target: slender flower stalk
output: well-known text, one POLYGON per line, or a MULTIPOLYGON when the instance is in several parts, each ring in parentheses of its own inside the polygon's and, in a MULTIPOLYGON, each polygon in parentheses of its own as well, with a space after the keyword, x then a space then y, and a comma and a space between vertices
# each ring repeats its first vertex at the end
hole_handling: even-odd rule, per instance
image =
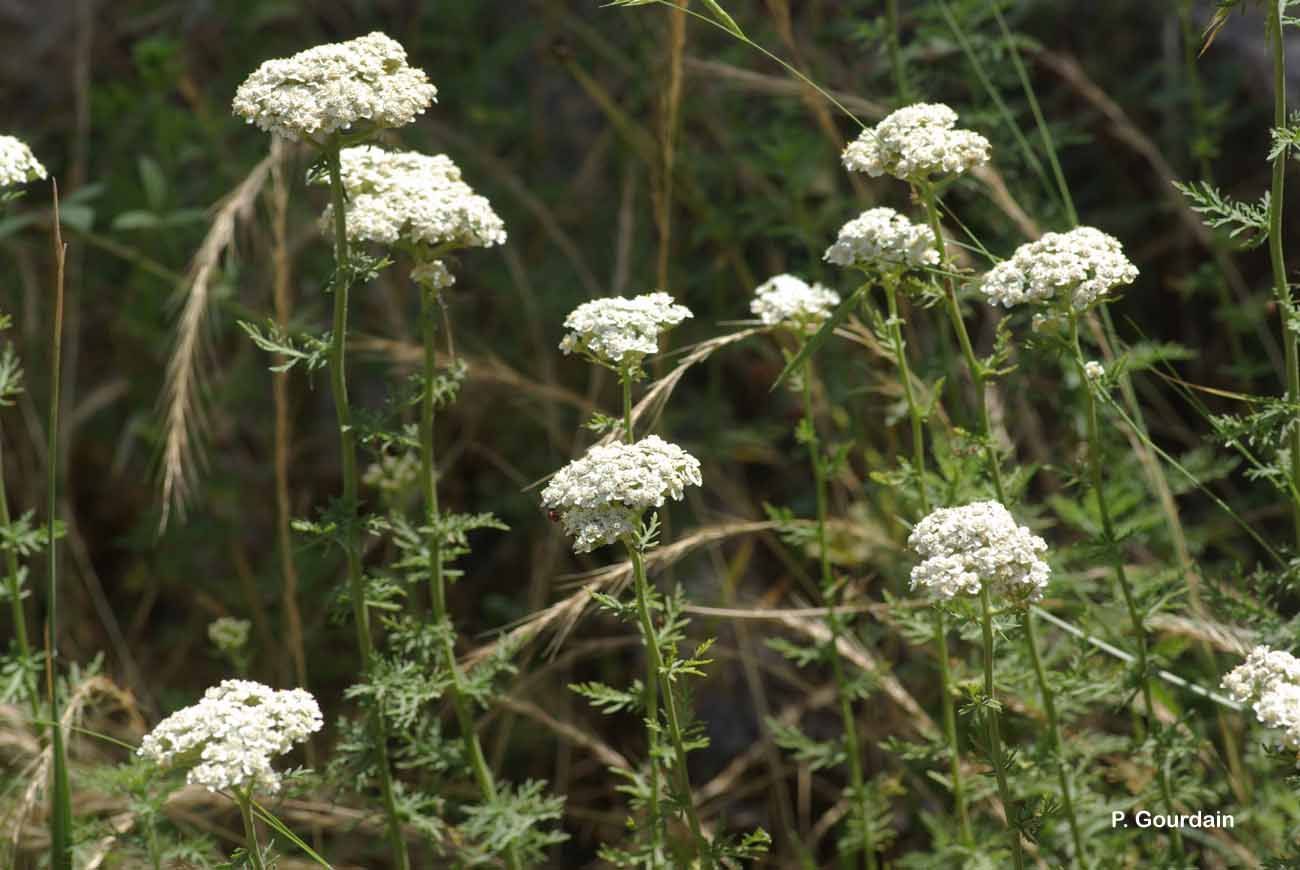
MULTIPOLYGON (((1293 406, 1300 404, 1300 348, 1296 345, 1299 339, 1291 321, 1295 312, 1284 256, 1283 219, 1286 168, 1290 149, 1279 149, 1272 161, 1268 216, 1268 245, 1276 299, 1281 320, 1285 362, 1287 400, 1293 406)), ((1267 27, 1274 72, 1274 127, 1281 129, 1287 126, 1286 72, 1282 13, 1284 2, 1271 2, 1269 6, 1267 27)), ((1300 487, 1300 426, 1291 425, 1289 436, 1289 451, 1293 486, 1300 487)), ((1300 502, 1292 501, 1293 528, 1296 545, 1300 549, 1300 502)))
MULTIPOLYGON (((366 591, 361 566, 361 547, 357 522, 359 482, 357 464, 357 444, 348 397, 346 373, 346 346, 349 290, 352 278, 346 219, 346 206, 340 161, 340 141, 336 133, 330 139, 324 154, 329 177, 333 222, 336 274, 333 289, 335 295, 329 361, 330 380, 340 438, 341 470, 343 490, 342 500, 347 516, 343 531, 349 583, 358 648, 363 673, 369 673, 373 645, 365 597, 366 591)), ((407 870, 411 864, 401 829, 387 749, 387 728, 380 709, 369 710, 369 726, 378 769, 391 849, 398 869, 407 870)))
MULTIPOLYGON (((1125 567, 1123 553, 1118 543, 1104 486, 1103 458, 1098 411, 1092 383, 1095 378, 1089 376, 1089 364, 1084 358, 1079 339, 1078 316, 1072 309, 1069 314, 1069 329, 1075 364, 1085 388, 1090 477, 1102 526, 1104 544, 1111 557, 1115 575, 1133 627, 1135 637, 1137 674, 1146 718, 1151 729, 1159 727, 1155 712, 1148 658, 1148 641, 1146 627, 1125 567)), ((1164 751, 1157 742, 1156 770, 1162 801, 1167 812, 1172 815, 1175 811, 1164 751)), ((1183 854, 1183 842, 1178 827, 1172 827, 1170 833, 1176 854, 1183 854)))
POLYGON ((704 870, 710 870, 714 867, 709 842, 704 833, 694 802, 687 764, 687 754, 675 696, 671 682, 663 678, 664 668, 650 605, 650 589, 646 575, 643 556, 637 547, 628 543, 627 548, 633 567, 639 621, 651 667, 659 679, 665 716, 675 757, 674 768, 680 800, 691 835, 696 859, 704 870))
POLYGON ((861 746, 848 683, 838 647, 838 641, 843 632, 842 618, 834 609, 839 602, 829 558, 826 530, 827 510, 827 485, 824 465, 816 432, 812 391, 813 367, 810 359, 804 365, 802 373, 802 393, 804 417, 804 434, 814 478, 816 498, 816 531, 822 592, 828 612, 827 622, 830 633, 830 660, 837 691, 842 727, 844 732, 850 780, 863 837, 863 865, 870 870, 879 867, 873 842, 870 805, 863 775, 861 746))
MULTIPOLYGON (((649 792, 648 812, 651 829, 651 842, 650 865, 653 870, 663 860, 666 840, 665 823, 661 808, 661 791, 659 762, 656 750, 658 735, 654 729, 647 729, 649 792)), ((645 719, 653 723, 658 723, 659 669, 656 663, 657 657, 647 655, 643 700, 645 719)), ((632 372, 625 367, 619 374, 622 397, 624 443, 635 444, 632 408, 632 372)), ((637 584, 638 614, 643 643, 648 648, 655 645, 655 631, 648 607, 642 608, 641 587, 637 584)))
MULTIPOLYGON (((498 799, 496 785, 476 731, 472 710, 464 689, 464 678, 456 658, 454 639, 447 611, 443 559, 441 548, 442 535, 438 528, 440 520, 434 447, 435 404, 433 387, 436 374, 436 346, 437 316, 430 290, 421 287, 421 316, 423 328, 423 370, 424 388, 421 401, 420 442, 422 495, 425 503, 425 521, 430 528, 429 549, 430 591, 433 621, 437 624, 448 624, 449 630, 443 633, 441 655, 452 680, 448 690, 477 786, 485 803, 492 804, 498 799)), ((517 848, 512 842, 505 851, 506 865, 512 870, 519 870, 522 866, 517 848)))
MULTIPOLYGON (((944 731, 949 753, 949 771, 958 819, 961 842, 970 849, 975 845, 970 824, 962 772, 948 649, 946 615, 942 606, 934 606, 933 612, 936 647, 939 661, 941 702, 944 731)), ((889 328, 892 347, 902 383, 911 424, 913 440, 913 471, 917 480, 917 490, 922 515, 929 515, 931 508, 926 481, 926 461, 923 431, 923 414, 914 394, 897 298, 899 278, 897 271, 891 270, 881 276, 885 291, 890 319, 889 328)))
MULTIPOLYGON (((33 655, 28 635, 25 611, 23 604, 21 577, 16 550, 6 547, 4 566, 16 642, 24 671, 22 677, 27 692, 33 720, 40 720, 40 699, 38 681, 35 673, 32 669, 33 655)), ((9 528, 11 519, 3 473, 3 455, 0 451, 0 527, 9 528)))
POLYGON ((265 870, 265 865, 262 859, 260 846, 258 842, 255 823, 251 806, 251 797, 246 791, 236 790, 234 796, 242 818, 245 838, 245 850, 251 867, 255 870, 265 870))

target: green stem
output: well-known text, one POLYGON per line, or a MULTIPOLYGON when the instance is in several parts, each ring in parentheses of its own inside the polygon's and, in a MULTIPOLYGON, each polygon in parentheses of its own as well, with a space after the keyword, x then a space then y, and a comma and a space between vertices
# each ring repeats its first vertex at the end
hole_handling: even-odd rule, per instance
MULTIPOLYGON (((657 734, 653 729, 647 729, 649 793, 648 813, 652 832, 652 847, 650 865, 652 869, 658 865, 665 842, 664 820, 662 816, 659 762, 656 756, 657 734)), ((658 668, 655 657, 647 656, 644 696, 645 715, 648 722, 658 724, 658 668)), ((634 444, 634 434, 631 397, 632 391, 632 378, 626 369, 620 372, 620 383, 622 392, 623 432, 625 443, 634 444)), ((641 621, 644 641, 648 645, 656 644, 653 623, 647 607, 641 621)))
MULTIPOLYGON (((40 720, 39 682, 32 668, 32 653, 27 630, 25 611, 22 596, 23 589, 16 551, 9 547, 5 553, 5 569, 16 641, 23 669, 23 681, 27 689, 33 720, 40 720)), ((3 454, 0 452, 0 527, 8 528, 11 521, 3 472, 3 454)), ((3 446, 0 442, 0 451, 3 446)))
POLYGON ((909 93, 909 85, 906 74, 906 70, 901 55, 901 50, 898 13, 898 0, 886 0, 886 16, 888 31, 888 51, 896 89, 900 103, 905 105, 910 102, 909 93))
MULTIPOLYGON (((447 612, 444 568, 441 550, 441 536, 437 529, 439 514, 434 448, 434 427, 435 413, 433 387, 436 370, 436 314, 428 291, 421 289, 421 309, 424 347, 423 364, 424 388, 421 405, 420 433, 421 479, 426 512, 425 519, 431 530, 428 543, 430 558, 430 589, 434 624, 444 626, 441 655, 452 680, 448 691, 480 794, 485 804, 496 803, 497 789, 478 737, 470 703, 465 693, 463 676, 456 658, 453 627, 447 612)), ((506 846, 505 857, 509 870, 520 870, 521 865, 517 847, 513 842, 506 846)))
MULTIPOLYGON (((365 586, 361 565, 361 547, 358 531, 358 499, 357 444, 347 392, 346 367, 347 314, 349 290, 352 279, 346 227, 346 200, 342 180, 338 136, 332 138, 324 153, 329 170, 336 267, 333 318, 329 359, 330 380, 340 438, 343 507, 347 514, 343 531, 350 593, 362 673, 369 676, 373 644, 368 617, 365 586)), ((391 850, 399 870, 408 870, 410 863, 397 809, 387 747, 387 729, 380 709, 376 707, 369 711, 369 727, 378 766, 391 850)))
POLYGON ((50 710, 52 765, 51 769, 50 864, 52 870, 71 870, 71 799, 60 702, 56 677, 58 661, 58 576, 56 522, 58 513, 59 415, 61 399, 61 356, 64 301, 64 275, 66 248, 62 241, 58 215, 58 190, 54 186, 54 230, 56 278, 51 347, 51 375, 49 417, 47 435, 47 473, 48 523, 47 527, 48 569, 46 646, 45 661, 50 710))
POLYGON ((1039 642, 1030 610, 1024 609, 1019 616, 1034 669, 1048 724, 1050 740, 1062 796, 1062 802, 1074 846, 1075 864, 1085 867, 1089 866, 1079 824, 1074 807, 1071 779, 1059 728, 1054 696, 1045 672, 1039 651, 1039 642))
POLYGON ((878 866, 872 835, 870 806, 863 776, 861 747, 848 684, 837 644, 843 631, 842 619, 834 610, 838 597, 829 559, 826 531, 827 505, 827 484, 816 432, 812 391, 813 367, 810 359, 804 362, 802 377, 802 393, 806 441, 816 492, 816 531, 822 594, 828 610, 827 623, 830 633, 830 658, 838 696, 842 727, 844 731, 850 779, 863 836, 863 865, 871 870, 878 866))
POLYGON ((629 543, 628 550, 632 562, 640 625, 651 668, 661 689, 660 693, 675 754, 675 771, 680 802, 694 842, 694 850, 703 870, 711 870, 714 866, 709 843, 704 834, 695 806, 689 779, 685 743, 671 683, 662 678, 664 670, 658 639, 650 607, 650 593, 642 553, 629 543))
MULTIPOLYGON (((1269 249, 1275 293, 1281 318, 1286 372, 1287 399, 1293 406, 1300 402, 1300 354, 1297 349, 1297 336, 1292 327, 1293 304, 1284 257, 1283 218, 1285 175, 1288 154, 1284 148, 1272 161, 1272 179, 1268 213, 1269 223, 1269 249)), ((1269 5, 1268 31, 1272 52, 1274 79, 1274 127, 1286 127, 1287 119, 1285 57, 1281 16, 1281 3, 1272 1, 1269 5)), ((1300 488, 1300 426, 1291 426, 1290 438, 1291 479, 1300 488)), ((1293 528, 1296 545, 1300 549, 1300 502, 1292 501, 1293 528)))
MULTIPOLYGON (((950 775, 962 843, 970 848, 974 848, 974 838, 970 825, 961 767, 960 748, 957 735, 947 638, 946 617, 942 607, 934 607, 935 635, 941 679, 940 692, 945 736, 948 745, 950 775)), ((930 514, 930 504, 925 476, 926 464, 923 431, 923 413, 916 400, 912 385, 897 297, 898 275, 886 275, 883 279, 890 318, 890 337, 910 417, 913 440, 913 464, 922 516, 930 514)))
MULTIPOLYGON (((1145 715, 1152 729, 1159 727, 1155 712, 1148 661, 1148 640, 1143 618, 1126 571, 1123 554, 1117 540, 1104 485, 1103 460, 1097 404, 1085 371, 1085 362, 1079 340, 1078 317, 1072 310, 1069 317, 1070 335, 1077 372, 1085 388, 1086 400, 1090 476, 1102 525, 1104 545, 1112 560, 1114 572, 1134 630, 1138 676, 1145 715)), ((1175 811, 1164 751, 1158 748, 1156 762, 1159 786, 1166 811, 1173 816, 1175 811)), ((1171 828, 1170 832, 1176 854, 1183 854, 1182 838, 1178 828, 1171 828)))
MULTIPOLYGON (((1000 713, 990 709, 985 711, 985 725, 991 763, 993 767, 999 795, 1007 817, 1006 824, 1016 870, 1024 870, 1024 858, 1018 828, 1011 823, 1014 806, 1006 776, 1000 729, 1000 713)), ((987 587, 981 586, 980 595, 984 680, 985 693, 990 702, 995 700, 993 661, 994 648, 993 644, 991 606, 987 587)))
POLYGON ((986 398, 986 375, 983 367, 975 356, 970 338, 961 315, 960 306, 943 239, 936 198, 933 187, 927 183, 919 184, 920 195, 924 202, 930 227, 935 238, 935 245, 939 255, 938 269, 943 275, 946 305, 952 327, 957 336, 967 369, 975 390, 977 406, 987 465, 998 501, 1006 504, 1006 498, 1000 471, 1000 460, 994 443, 986 398))
POLYGON ((242 818, 245 838, 245 847, 252 870, 265 870, 265 866, 261 856, 260 847, 258 843, 255 824, 251 810, 249 798, 246 794, 236 792, 236 801, 242 818))

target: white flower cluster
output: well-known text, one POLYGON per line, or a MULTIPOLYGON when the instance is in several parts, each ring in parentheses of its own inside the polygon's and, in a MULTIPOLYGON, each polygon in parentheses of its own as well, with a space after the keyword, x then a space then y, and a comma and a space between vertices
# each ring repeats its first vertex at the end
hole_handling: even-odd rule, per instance
POLYGON ((18 138, 7 135, 0 135, 0 188, 19 185, 38 179, 44 179, 48 176, 46 169, 36 158, 28 145, 18 138))
POLYGON ((1084 368, 1085 377, 1091 381, 1097 381, 1104 377, 1105 373, 1104 365, 1094 360, 1085 363, 1084 368))
MULTIPOLYGON (((346 213, 346 229, 350 240, 390 245, 400 240, 432 246, 448 244, 458 247, 485 247, 505 243, 507 236, 502 220, 496 215, 487 199, 477 194, 461 178, 461 171, 447 155, 430 156, 414 152, 387 151, 371 145, 343 149, 340 156, 342 182, 349 200, 346 213)), ((333 214, 331 205, 321 217, 322 230, 329 233, 333 214)))
POLYGON ((599 546, 613 543, 635 531, 645 510, 662 506, 667 498, 682 500, 685 486, 702 484, 699 461, 683 449, 651 434, 634 444, 618 443, 593 447, 583 457, 568 464, 554 475, 542 493, 543 506, 559 514, 566 533, 575 537, 574 550, 579 553, 589 552, 599 546))
POLYGON ((990 143, 976 132, 956 128, 957 113, 946 105, 919 103, 895 111, 880 121, 874 129, 866 130, 843 151, 842 160, 847 170, 865 172, 872 176, 887 174, 903 180, 922 180, 934 175, 956 175, 985 164, 990 158, 990 143))
POLYGON ((403 46, 382 33, 376 32, 346 42, 322 45, 285 58, 266 61, 239 86, 233 102, 233 112, 266 131, 290 140, 319 140, 361 121, 384 129, 408 125, 435 100, 437 91, 422 70, 408 66, 403 46))
POLYGON ((1079 227, 1066 233, 1048 233, 1036 241, 1020 246, 1010 258, 991 269, 980 283, 980 290, 992 303, 1010 307, 1017 304, 1045 302, 1058 298, 1068 303, 1077 311, 1083 311, 1117 286, 1133 283, 1139 272, 1125 255, 1118 239, 1091 227, 1079 227))
POLYGON ((1283 730, 1285 743, 1293 749, 1300 750, 1300 660, 1286 652, 1259 646, 1252 651, 1244 662, 1224 677, 1222 684, 1237 702, 1250 703, 1260 722, 1269 727, 1283 730))
POLYGON ((771 278, 756 288, 750 307, 752 313, 759 317, 764 324, 786 326, 801 332, 813 331, 826 319, 841 302, 840 295, 818 283, 809 284, 797 276, 782 273, 771 278))
POLYGON ((924 560, 911 571, 911 589, 922 589, 940 599, 950 599, 960 594, 978 594, 983 585, 993 594, 1004 596, 1018 602, 1038 600, 1049 582, 1050 568, 1038 555, 1046 550, 1045 541, 1018 523, 1001 503, 989 500, 954 508, 941 508, 932 512, 913 528, 908 544, 924 560))
POLYGON ((928 265, 937 265, 939 261, 933 231, 928 227, 914 223, 891 208, 880 207, 867 210, 841 228, 836 242, 825 251, 824 260, 839 266, 886 270, 898 268, 917 268, 928 265))
POLYGON ((187 782, 215 791, 256 788, 273 793, 280 789, 280 775, 270 767, 273 758, 283 754, 323 726, 321 711, 312 694, 300 689, 278 691, 253 681, 227 680, 208 690, 200 701, 167 717, 144 738, 137 754, 150 759, 161 767, 188 766, 187 782))
POLYGON ((566 354, 577 352, 586 355, 603 364, 616 368, 638 365, 645 356, 657 352, 659 334, 693 316, 688 308, 675 303, 672 296, 662 291, 631 297, 611 297, 594 300, 581 304, 566 317, 564 325, 569 331, 558 346, 566 354))
POLYGON ((231 617, 220 617, 208 625, 208 638, 219 651, 228 654, 238 653, 247 643, 251 625, 250 621, 231 617))

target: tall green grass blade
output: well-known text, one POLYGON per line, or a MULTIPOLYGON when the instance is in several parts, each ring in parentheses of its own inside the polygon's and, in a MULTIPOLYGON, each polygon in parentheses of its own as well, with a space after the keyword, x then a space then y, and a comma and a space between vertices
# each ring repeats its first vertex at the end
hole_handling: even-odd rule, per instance
POLYGON ((808 339, 786 365, 771 386, 770 390, 775 391, 792 373, 801 369, 805 362, 812 357, 837 326, 844 322, 858 301, 871 285, 869 282, 863 284, 846 299, 839 306, 821 325, 817 332, 808 339))

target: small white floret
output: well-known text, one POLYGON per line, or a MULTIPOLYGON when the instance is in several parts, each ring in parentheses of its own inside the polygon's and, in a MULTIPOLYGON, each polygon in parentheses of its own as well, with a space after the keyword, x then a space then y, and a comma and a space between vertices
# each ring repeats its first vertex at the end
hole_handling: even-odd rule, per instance
POLYGON ((814 330, 831 315, 841 300, 838 294, 818 283, 809 284, 799 277, 787 273, 772 277, 756 288, 750 309, 767 326, 785 326, 800 332, 809 332, 814 330))
POLYGON ((23 184, 48 177, 46 169, 35 156, 28 145, 15 137, 7 135, 0 135, 0 189, 23 184))
POLYGON ((593 300, 579 306, 566 317, 564 325, 568 331, 559 346, 565 354, 580 353, 601 364, 618 369, 638 366, 645 357, 658 351, 659 335, 693 315, 686 307, 675 303, 673 297, 663 292, 655 292, 631 298, 612 297, 593 300))
POLYGON ((878 207, 867 210, 841 228, 836 242, 825 251, 824 259, 836 265, 883 271, 902 269, 915 269, 939 264, 939 256, 933 231, 928 227, 914 223, 891 208, 878 207))

